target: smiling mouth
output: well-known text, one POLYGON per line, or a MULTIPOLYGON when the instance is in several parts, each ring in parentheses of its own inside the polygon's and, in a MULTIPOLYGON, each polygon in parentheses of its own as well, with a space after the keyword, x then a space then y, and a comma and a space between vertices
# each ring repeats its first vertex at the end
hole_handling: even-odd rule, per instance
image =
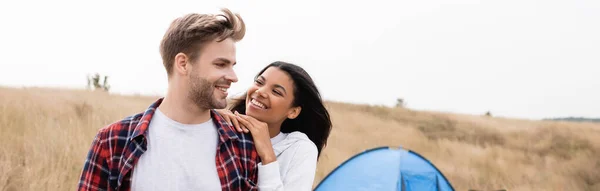
POLYGON ((217 87, 215 88, 225 93, 227 93, 228 88, 224 87, 215 86, 217 87))
POLYGON ((253 98, 250 102, 251 104, 259 108, 263 109, 267 109, 267 107, 263 104, 254 99, 253 98))

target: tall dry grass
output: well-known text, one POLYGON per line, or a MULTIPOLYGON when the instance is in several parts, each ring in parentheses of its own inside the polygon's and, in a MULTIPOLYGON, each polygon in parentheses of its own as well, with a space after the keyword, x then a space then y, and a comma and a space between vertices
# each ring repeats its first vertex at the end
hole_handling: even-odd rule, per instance
MULTIPOLYGON (((402 109, 328 102, 327 106, 332 116, 334 129, 319 161, 315 185, 335 167, 353 155, 370 148, 381 146, 401 146, 416 151, 432 161, 445 175, 457 190, 479 189, 538 190, 600 190, 600 125, 588 123, 545 122, 428 112, 420 112, 402 109)), ((0 172, 0 190, 71 190, 75 189, 86 153, 97 130, 105 125, 147 108, 157 98, 109 95, 101 92, 32 88, 26 89, 0 88, 0 172)))
POLYGON ((511 190, 600 190, 600 124, 517 120, 431 112, 418 112, 405 109, 335 103, 329 103, 329 108, 333 116, 334 128, 330 141, 318 166, 317 182, 339 164, 356 153, 369 148, 379 146, 401 146, 416 151, 434 163, 445 175, 457 190, 477 189, 482 190, 506 189, 511 190))
POLYGON ((98 129, 116 120, 146 108, 152 98, 111 96, 105 93, 68 90, 40 89, 36 88, 26 89, 20 89, 0 88, 0 129, 2 150, 0 150, 0 190, 74 190, 78 182, 78 177, 91 142, 98 129))

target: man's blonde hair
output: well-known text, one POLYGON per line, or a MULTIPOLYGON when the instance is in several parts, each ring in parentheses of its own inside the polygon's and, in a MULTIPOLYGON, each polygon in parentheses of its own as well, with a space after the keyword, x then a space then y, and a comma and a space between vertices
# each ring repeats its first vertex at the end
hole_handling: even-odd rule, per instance
POLYGON ((171 75, 175 57, 179 53, 184 53, 189 56, 190 60, 195 60, 198 56, 198 51, 208 42, 215 40, 220 41, 231 38, 236 42, 241 40, 245 34, 245 25, 240 15, 232 13, 229 9, 224 8, 220 10, 224 13, 216 15, 210 14, 200 14, 194 13, 188 14, 176 19, 171 23, 160 44, 160 51, 164 66, 169 76, 171 75))

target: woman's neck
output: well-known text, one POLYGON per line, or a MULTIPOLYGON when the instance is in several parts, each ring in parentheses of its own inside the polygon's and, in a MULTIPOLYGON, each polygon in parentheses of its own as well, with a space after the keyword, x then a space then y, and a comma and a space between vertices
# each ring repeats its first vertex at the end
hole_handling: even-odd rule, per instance
POLYGON ((281 131, 280 132, 282 123, 283 122, 276 124, 268 124, 270 138, 272 138, 278 135, 281 131))

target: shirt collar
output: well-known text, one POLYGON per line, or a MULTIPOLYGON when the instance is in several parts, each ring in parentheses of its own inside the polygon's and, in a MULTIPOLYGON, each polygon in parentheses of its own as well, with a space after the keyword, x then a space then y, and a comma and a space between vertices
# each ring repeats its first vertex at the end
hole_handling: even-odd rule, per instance
POLYGON ((135 139, 140 136, 144 136, 145 137, 148 127, 153 116, 155 112, 158 107, 162 102, 164 100, 163 96, 149 106, 143 114, 142 116, 137 123, 136 126, 132 135, 132 139, 135 139))
MULTIPOLYGON (((140 136, 146 136, 148 127, 153 116, 158 107, 164 99, 163 96, 149 106, 143 114, 136 126, 132 135, 132 139, 135 139, 140 136)), ((235 131, 233 126, 227 122, 224 118, 213 109, 210 110, 212 120, 217 127, 218 132, 221 139, 229 139, 231 140, 239 138, 236 131, 235 131)))
POLYGON ((217 127, 219 134, 222 138, 231 139, 229 140, 237 139, 239 138, 233 126, 234 125, 229 124, 222 116, 213 109, 211 109, 211 116, 213 120, 217 127))
POLYGON ((287 134, 283 133, 284 132, 279 132, 279 134, 274 137, 270 139, 273 146, 274 145, 275 145, 280 142, 286 138, 287 134))

